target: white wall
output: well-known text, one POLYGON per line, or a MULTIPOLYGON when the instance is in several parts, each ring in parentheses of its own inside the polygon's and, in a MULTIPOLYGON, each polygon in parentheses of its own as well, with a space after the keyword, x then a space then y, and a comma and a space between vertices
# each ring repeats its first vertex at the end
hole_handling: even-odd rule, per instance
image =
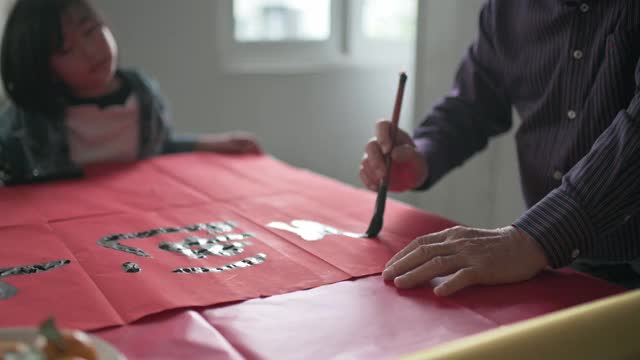
MULTIPOLYGON (((357 170, 364 145, 373 132, 374 120, 390 115, 396 84, 398 67, 361 68, 350 66, 317 69, 307 73, 285 74, 225 74, 217 48, 215 28, 216 0, 95 0, 112 25, 120 47, 122 63, 145 69, 159 80, 173 107, 177 129, 185 131, 219 131, 242 129, 255 132, 269 152, 293 165, 305 167, 358 186, 357 170)), ((482 155, 451 174, 429 192, 402 196, 404 200, 469 225, 496 226, 510 223, 523 208, 516 168, 512 133, 493 143, 482 155)), ((415 87, 417 101, 413 104, 413 91, 409 91, 402 122, 405 129, 418 122, 433 103, 449 90, 458 60, 475 34, 478 11, 483 0, 420 0, 420 25, 417 43, 417 70, 410 73, 410 88, 415 87)))
MULTIPOLYGON (((358 184, 357 171, 365 142, 372 136, 376 119, 390 115, 394 99, 398 69, 389 67, 359 68, 350 66, 315 69, 308 73, 276 74, 241 74, 225 73, 216 49, 216 1, 204 0, 177 1, 173 0, 96 0, 113 28, 120 47, 122 63, 142 68, 154 75, 160 82, 173 107, 177 128, 186 131, 219 131, 242 129, 255 132, 268 151, 277 157, 298 166, 306 167, 352 184, 358 184)), ((402 121, 408 125, 411 121, 411 112, 406 110, 402 121)), ((411 109, 411 90, 406 108, 411 109)))

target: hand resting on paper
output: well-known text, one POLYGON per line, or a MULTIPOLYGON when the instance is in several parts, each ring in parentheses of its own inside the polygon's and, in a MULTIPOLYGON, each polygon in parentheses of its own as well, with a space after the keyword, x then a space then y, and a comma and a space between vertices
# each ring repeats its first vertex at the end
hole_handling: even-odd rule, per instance
POLYGON ((263 152, 254 135, 243 132, 231 132, 229 133, 210 134, 198 136, 196 150, 201 151, 213 152, 227 154, 259 154, 263 152))
POLYGON ((383 274, 384 280, 392 280, 398 288, 411 288, 425 285, 435 278, 454 274, 437 286, 433 291, 440 296, 447 296, 471 285, 485 285, 511 283, 530 279, 547 266, 546 256, 538 243, 525 233, 512 226, 491 230, 469 228, 460 226, 417 238, 393 257, 387 264, 383 274))

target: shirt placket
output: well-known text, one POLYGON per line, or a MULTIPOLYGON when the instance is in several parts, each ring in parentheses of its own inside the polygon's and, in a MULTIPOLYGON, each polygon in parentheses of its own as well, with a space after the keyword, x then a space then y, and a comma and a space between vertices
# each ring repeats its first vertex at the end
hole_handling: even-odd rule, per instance
MULTIPOLYGON (((584 90, 582 85, 584 69, 587 54, 589 53, 587 49, 588 39, 584 32, 589 15, 591 12, 591 4, 587 1, 583 1, 577 7, 572 10, 573 14, 567 47, 568 53, 564 55, 568 57, 562 61, 567 64, 566 71, 565 88, 563 89, 562 112, 563 121, 573 122, 578 121, 581 114, 584 90)), ((552 169, 551 177, 559 184, 568 169, 564 169, 565 164, 559 165, 552 169)))

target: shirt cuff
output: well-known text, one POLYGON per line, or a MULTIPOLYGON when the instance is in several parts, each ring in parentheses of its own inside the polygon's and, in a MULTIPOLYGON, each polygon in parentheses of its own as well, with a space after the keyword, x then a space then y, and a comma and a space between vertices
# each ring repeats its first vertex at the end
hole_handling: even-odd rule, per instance
POLYGON ((445 151, 441 150, 437 145, 437 144, 430 139, 424 138, 413 138, 414 142, 416 146, 416 150, 423 156, 427 163, 428 176, 425 182, 421 185, 415 188, 414 190, 419 191, 429 190, 438 180, 444 176, 447 170, 447 164, 448 158, 444 155, 445 151))
POLYGON ((538 242, 543 249, 551 266, 557 268, 568 265, 581 254, 588 254, 596 237, 596 232, 585 210, 572 196, 560 189, 555 189, 539 202, 528 210, 518 219, 512 225, 524 231, 538 242))
POLYGON ((169 138, 165 144, 163 151, 164 154, 194 152, 197 144, 197 135, 192 135, 182 134, 180 135, 174 135, 169 138))

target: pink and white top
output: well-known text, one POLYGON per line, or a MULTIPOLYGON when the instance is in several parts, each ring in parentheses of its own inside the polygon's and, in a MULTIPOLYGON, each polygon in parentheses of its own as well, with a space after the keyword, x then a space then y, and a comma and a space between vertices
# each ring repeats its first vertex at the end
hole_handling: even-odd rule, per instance
POLYGON ((123 105, 113 105, 103 108, 96 105, 80 105, 69 107, 65 121, 67 130, 71 158, 77 165, 82 166, 91 164, 111 162, 127 162, 138 159, 139 135, 139 105, 135 96, 131 95, 123 105))

